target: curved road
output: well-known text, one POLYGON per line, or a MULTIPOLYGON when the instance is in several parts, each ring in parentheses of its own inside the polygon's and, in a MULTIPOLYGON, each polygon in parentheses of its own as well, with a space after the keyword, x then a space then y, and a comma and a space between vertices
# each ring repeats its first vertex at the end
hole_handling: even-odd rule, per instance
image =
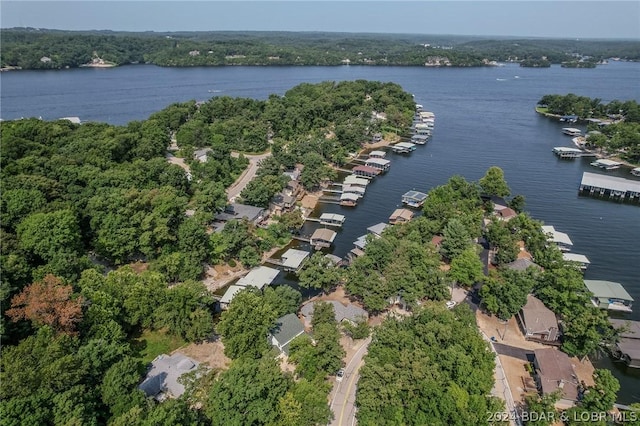
MULTIPOLYGON (((258 164, 261 160, 271 156, 271 152, 269 151, 265 153, 256 155, 244 155, 249 161, 249 166, 245 170, 230 187, 226 191, 229 202, 233 202, 250 181, 255 177, 258 168, 258 164)), ((240 155, 234 151, 231 155, 236 158, 240 155)))
POLYGON ((357 385, 359 378, 359 369, 364 364, 363 357, 366 355, 368 346, 371 342, 371 337, 368 337, 363 343, 346 366, 343 381, 334 383, 333 398, 330 407, 334 414, 334 420, 329 424, 332 426, 342 426, 353 425, 356 423, 355 416, 356 413, 355 400, 357 385))

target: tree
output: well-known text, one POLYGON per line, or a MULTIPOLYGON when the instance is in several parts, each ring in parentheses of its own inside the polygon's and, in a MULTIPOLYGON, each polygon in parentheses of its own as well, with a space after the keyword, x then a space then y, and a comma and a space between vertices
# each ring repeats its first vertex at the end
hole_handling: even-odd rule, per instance
POLYGON ((617 397, 617 393, 620 388, 619 382, 608 369, 596 369, 593 374, 594 385, 587 388, 581 403, 585 410, 593 412, 607 412, 612 409, 617 397))
POLYGON ((304 288, 309 288, 322 289, 322 291, 328 291, 340 281, 340 272, 324 254, 316 251, 304 265, 299 275, 299 285, 304 288))
POLYGON ((371 331, 366 319, 367 318, 359 318, 355 323, 347 322, 349 321, 343 323, 342 327, 345 334, 356 340, 365 338, 369 336, 371 331))
POLYGON ((298 309, 302 300, 302 296, 300 292, 287 285, 278 285, 274 287, 270 286, 264 289, 263 294, 264 302, 271 306, 274 311, 275 316, 278 318, 290 313, 295 313, 298 309))
POLYGON ((250 289, 246 289, 237 293, 228 309, 222 313, 217 329, 223 337, 225 355, 233 359, 238 358, 259 358, 269 347, 267 340, 268 334, 274 324, 276 318, 274 309, 268 304, 264 300, 257 292, 250 289))
POLYGON ((135 406, 139 406, 143 404, 145 400, 144 393, 136 387, 140 381, 142 368, 139 361, 131 357, 127 357, 122 360, 114 364, 105 374, 100 385, 100 392, 102 397, 102 401, 108 406, 112 414, 116 417, 126 412, 135 406))
POLYGON ((515 314, 526 304, 527 296, 533 289, 535 282, 533 271, 528 271, 522 272, 511 270, 505 270, 498 274, 493 274, 489 276, 480 291, 483 304, 490 313, 496 315, 503 320, 507 320, 515 314))
POLYGON ((311 426, 323 424, 328 424, 333 417, 333 414, 327 402, 327 396, 331 388, 328 382, 319 380, 311 381, 305 379, 301 379, 295 383, 290 391, 293 398, 302 408, 297 425, 311 426))
POLYGON ((223 372, 211 388, 209 394, 209 398, 204 410, 206 415, 214 425, 229 424, 239 424, 266 425, 275 424, 279 414, 278 409, 281 398, 285 397, 287 391, 290 387, 290 379, 282 373, 272 356, 259 359, 246 358, 235 360, 227 371, 223 372))
POLYGON ((213 306, 213 298, 202 282, 189 281, 172 287, 166 291, 166 300, 156 308, 154 313, 156 325, 160 328, 167 327, 171 333, 178 335, 191 341, 198 341, 203 340, 210 336, 213 331, 213 320, 210 310, 213 306))
POLYGON ((449 271, 449 276, 458 283, 464 286, 470 286, 484 279, 484 267, 474 247, 473 246, 466 249, 451 261, 451 267, 449 271))
POLYGON ((559 390, 550 394, 546 394, 541 396, 537 394, 529 395, 525 396, 526 411, 530 414, 534 413, 539 415, 537 416, 527 416, 530 418, 525 423, 526 425, 549 426, 555 422, 554 416, 549 416, 549 413, 556 413, 555 403, 559 400, 561 393, 559 390))
POLYGON ((466 228, 460 220, 454 218, 449 220, 444 228, 443 233, 444 238, 441 245, 441 250, 444 256, 449 259, 453 259, 459 255, 465 250, 473 245, 473 242, 466 228))
POLYGON ((488 195, 492 195, 502 197, 508 196, 510 194, 510 190, 504 178, 504 173, 502 169, 496 166, 493 166, 488 169, 486 173, 478 182, 484 193, 488 195))
POLYGON ((76 334, 76 326, 82 319, 82 307, 84 300, 81 296, 73 297, 73 288, 69 285, 64 285, 60 279, 52 275, 46 275, 42 281, 33 283, 11 299, 11 308, 5 312, 13 321, 25 319, 40 327, 44 325, 51 326, 56 332, 72 335, 76 334))

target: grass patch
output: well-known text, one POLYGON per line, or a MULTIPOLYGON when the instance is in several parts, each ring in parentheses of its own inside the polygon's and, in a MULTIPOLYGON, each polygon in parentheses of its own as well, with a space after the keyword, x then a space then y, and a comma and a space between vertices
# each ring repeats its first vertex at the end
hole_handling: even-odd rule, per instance
POLYGON ((185 345, 187 342, 180 337, 170 334, 169 335, 165 329, 157 330, 151 330, 145 329, 137 336, 133 338, 130 342, 133 348, 144 363, 149 363, 157 356, 164 353, 168 354, 178 348, 185 345))
POLYGON ((545 114, 549 112, 548 107, 536 107, 536 112, 543 114, 545 114))

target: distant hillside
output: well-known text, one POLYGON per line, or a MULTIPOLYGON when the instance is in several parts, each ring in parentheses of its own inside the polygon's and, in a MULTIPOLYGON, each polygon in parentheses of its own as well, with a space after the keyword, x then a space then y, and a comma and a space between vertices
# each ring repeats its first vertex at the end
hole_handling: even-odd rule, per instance
POLYGON ((222 66, 235 65, 256 66, 289 65, 312 66, 361 65, 384 66, 442 66, 463 67, 490 66, 505 61, 517 62, 524 66, 538 66, 542 63, 593 63, 613 57, 631 61, 640 60, 640 42, 621 40, 569 40, 472 37, 466 36, 399 34, 299 32, 174 32, 166 33, 144 32, 84 31, 69 31, 26 28, 1 29, 2 45, 0 63, 3 68, 46 69, 74 68, 100 61, 116 65, 147 63, 163 66, 222 66))

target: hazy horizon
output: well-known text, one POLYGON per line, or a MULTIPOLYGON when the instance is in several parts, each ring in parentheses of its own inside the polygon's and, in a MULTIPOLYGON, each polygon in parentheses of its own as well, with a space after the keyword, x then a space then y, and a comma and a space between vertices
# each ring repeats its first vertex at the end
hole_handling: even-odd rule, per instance
POLYGON ((572 39, 601 39, 634 40, 640 39, 640 1, 548 1, 544 0, 524 1, 345 1, 192 1, 186 2, 164 1, 1 1, 0 28, 31 28, 70 31, 155 32, 298 32, 317 33, 386 34, 436 36, 572 39))

